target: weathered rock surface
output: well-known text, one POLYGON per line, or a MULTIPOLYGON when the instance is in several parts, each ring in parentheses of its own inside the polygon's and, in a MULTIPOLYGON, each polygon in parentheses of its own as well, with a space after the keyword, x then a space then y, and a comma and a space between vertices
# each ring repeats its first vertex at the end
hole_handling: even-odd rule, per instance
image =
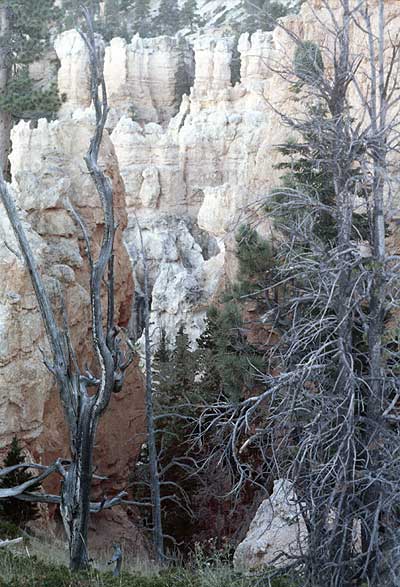
MULTIPOLYGON (((291 67, 295 45, 284 30, 280 27, 271 33, 244 34, 238 43, 241 56, 241 82, 231 87, 232 40, 207 36, 194 41, 196 69, 193 86, 187 96, 180 95, 189 88, 194 62, 186 42, 164 38, 145 40, 135 37, 130 44, 115 38, 105 52, 105 74, 113 112, 110 119, 111 141, 106 137, 102 157, 115 186, 120 226, 132 261, 124 252, 120 234, 118 238, 118 310, 121 324, 128 324, 132 302, 131 261, 136 278, 137 301, 136 328, 140 333, 140 299, 143 281, 138 220, 142 229, 145 249, 149 261, 152 296, 152 330, 155 344, 162 326, 171 340, 183 323, 194 341, 203 327, 206 306, 235 271, 234 238, 238 226, 252 219, 264 236, 271 230, 259 210, 264 193, 279 183, 279 172, 275 167, 281 157, 276 147, 288 138, 288 130, 282 123, 278 112, 297 113, 305 106, 290 91, 279 70, 291 67)), ((94 234, 101 233, 98 201, 83 161, 90 134, 90 121, 85 110, 90 104, 88 59, 83 41, 75 31, 67 31, 57 39, 55 47, 60 60, 59 89, 64 101, 59 122, 48 124, 40 120, 37 130, 22 123, 14 130, 12 162, 13 184, 18 203, 25 216, 29 232, 50 291, 64 287, 74 339, 81 357, 89 356, 87 317, 88 303, 87 274, 81 239, 63 204, 66 196, 76 203, 94 234)), ((55 457, 66 437, 51 377, 42 366, 39 345, 46 349, 42 327, 25 268, 11 249, 17 249, 3 214, 0 220, 0 243, 0 340, 0 417, 3 448, 16 431, 43 460, 55 457)), ((98 454, 107 472, 125 471, 135 453, 136 442, 142 430, 142 414, 131 410, 142 402, 140 374, 133 370, 127 394, 115 399, 99 433, 98 454), (132 442, 132 452, 126 450, 126 439, 132 442)), ((328 18, 320 0, 309 0, 298 15, 286 18, 285 25, 304 39, 316 41, 328 57, 330 40, 321 23, 328 18)), ((395 39, 399 18, 397 0, 389 0, 384 7, 393 17, 390 26, 395 39)), ((355 56, 366 54, 356 26, 351 38, 355 56)), ((218 2, 201 0, 201 7, 219 14, 218 2)), ((239 2, 232 0, 227 8, 236 10, 239 2)), ((358 74, 363 75, 365 63, 361 63, 358 74)), ((337 10, 336 0, 329 8, 337 10)))
POLYGON ((304 551, 306 536, 306 527, 301 515, 300 507, 291 482, 287 480, 276 480, 271 497, 262 502, 251 524, 245 539, 237 547, 234 554, 234 563, 237 568, 255 569, 264 566, 273 565, 280 566, 288 563, 288 556, 298 556, 304 551))
MULTIPOLYGON (((67 200, 71 201, 84 219, 95 244, 94 253, 99 245, 102 232, 102 216, 98 196, 83 160, 92 132, 92 115, 88 112, 77 120, 73 118, 49 123, 42 119, 35 130, 23 122, 16 126, 12 134, 13 149, 11 159, 15 200, 27 224, 29 237, 48 290, 56 310, 60 308, 60 295, 64 295, 75 351, 83 368, 86 362, 95 371, 90 334, 89 290, 87 262, 82 237, 67 211, 67 200)), ((0 359, 0 397, 1 447, 6 446, 15 433, 29 448, 34 457, 47 464, 60 456, 68 459, 68 440, 60 403, 53 379, 44 366, 40 349, 46 354, 48 350, 41 320, 26 268, 15 253, 17 246, 3 212, 1 218, 0 272, 2 276, 0 287, 1 344, 0 359)), ((134 462, 143 437, 143 387, 141 374, 137 365, 130 370, 123 393, 112 398, 110 407, 100 424, 95 452, 95 463, 100 463, 102 474, 110 476, 110 481, 95 490, 101 495, 124 487, 130 468, 134 462)), ((127 222, 124 188, 111 140, 105 135, 101 152, 101 162, 113 184, 117 222, 120 228, 115 241, 116 321, 122 327, 128 325, 131 309, 133 292, 132 269, 122 238, 122 232, 127 222)), ((48 489, 58 491, 59 480, 50 479, 48 489)), ((115 514, 107 513, 108 519, 115 514)))
MULTIPOLYGON (((155 333, 168 324, 170 338, 184 322, 194 337, 198 329, 191 325, 192 316, 199 322, 205 297, 211 300, 223 283, 235 275, 235 233, 240 224, 252 221, 263 236, 271 235, 271 228, 263 213, 259 214, 260 204, 265 194, 280 183, 280 171, 275 167, 282 159, 277 147, 290 137, 289 128, 283 124, 280 113, 298 115, 304 113, 305 103, 290 91, 288 79, 281 71, 291 71, 296 44, 284 28, 278 27, 273 31, 242 35, 238 45, 241 61, 241 81, 233 87, 231 81, 232 39, 205 35, 193 42, 196 65, 194 83, 189 96, 184 96, 179 112, 168 125, 138 124, 123 116, 116 126, 112 136, 127 192, 129 222, 126 238, 132 255, 139 249, 135 214, 146 229, 146 251, 157 269, 163 290, 163 303, 159 304, 157 294, 152 309, 152 319, 155 333), (181 221, 186 222, 190 234, 192 227, 201 228, 202 240, 214 243, 211 256, 198 257, 195 270, 188 268, 192 278, 188 281, 177 264, 171 274, 171 262, 163 253, 155 256, 154 251, 161 251, 164 243, 174 239, 175 226, 181 221), (177 283, 176 274, 180 274, 179 288, 166 286, 165 263, 171 277, 167 284, 177 283), (205 286, 198 279, 200 264, 207 275, 205 286), (198 295, 192 296, 194 279, 198 286, 198 295), (165 314, 166 307, 174 308, 173 317, 165 314), (169 222, 172 235, 167 237, 169 222)), ((319 0, 311 0, 304 4, 300 13, 285 18, 285 27, 305 40, 312 40, 321 46, 327 69, 329 69, 329 48, 333 42, 322 23, 329 20, 328 11, 319 0)), ((358 27, 352 27, 352 47, 355 55, 366 55, 366 47, 362 45, 358 27)), ((396 2, 392 1, 385 6, 388 15, 395 16, 396 2)), ((360 85, 364 88, 366 78, 363 63, 360 67, 360 85)), ((400 16, 391 19, 390 28, 393 37, 400 16)), ((153 272, 152 283, 157 293, 157 277, 153 272)), ((186 240, 188 256, 192 246, 191 238, 186 240)), ((182 239, 180 239, 181 258, 185 258, 182 239)), ((338 3, 332 3, 331 8, 338 11, 338 3)), ((354 108, 359 106, 354 96, 354 108)))
POLYGON ((78 108, 85 108, 89 106, 91 102, 90 89, 90 65, 88 52, 84 42, 79 33, 75 30, 69 30, 64 32, 55 39, 54 47, 60 62, 60 68, 58 74, 58 85, 59 91, 63 105, 61 111, 61 115, 64 111, 70 112, 78 108))
MULTIPOLYGON (((105 48, 104 61, 104 74, 111 111, 108 122, 108 126, 113 126, 124 113, 139 121, 164 123, 178 112, 182 96, 190 90, 194 71, 193 52, 185 39, 181 38, 160 37, 142 39, 136 34, 130 43, 121 38, 116 38, 105 48)), ((69 30, 58 36, 55 42, 55 49, 61 65, 58 74, 58 85, 63 104, 59 115, 70 115, 75 109, 84 109, 90 106, 90 82, 88 53, 83 40, 76 30, 69 30)), ((105 46, 99 41, 99 50, 102 54, 105 46)))
MULTIPOLYGON (((189 96, 184 97, 179 111, 166 128, 152 123, 142 126, 125 116, 120 119, 111 135, 126 188, 129 220, 125 238, 134 263, 141 249, 137 221, 142 226, 146 253, 150 261, 152 294, 152 327, 156 344, 161 328, 165 328, 172 343, 179 326, 185 325, 193 341, 199 335, 204 323, 205 310, 227 277, 232 277, 235 270, 235 233, 240 224, 254 218, 255 212, 249 206, 258 200, 277 175, 272 168, 278 157, 271 145, 271 129, 277 126, 274 141, 280 137, 275 115, 260 92, 260 85, 249 84, 249 89, 242 84, 232 87, 230 65, 233 43, 228 39, 213 40, 207 37, 197 40, 194 46, 196 66, 195 82, 189 96)), ((264 59, 267 47, 270 51, 271 37, 264 34, 252 45, 248 40, 243 51, 251 51, 253 60, 258 50, 260 60, 264 59)), ((144 282, 139 268, 137 272, 137 286, 144 282)), ((259 229, 265 233, 269 227, 260 222, 259 229)), ((246 72, 251 69, 247 63, 246 72)))
POLYGON ((189 92, 194 70, 193 55, 187 42, 181 38, 160 37, 143 39, 136 35, 129 44, 121 38, 114 38, 106 49, 104 73, 109 96, 110 107, 117 109, 114 117, 123 113, 131 115, 135 120, 162 123, 168 121, 178 112, 182 95, 189 92))

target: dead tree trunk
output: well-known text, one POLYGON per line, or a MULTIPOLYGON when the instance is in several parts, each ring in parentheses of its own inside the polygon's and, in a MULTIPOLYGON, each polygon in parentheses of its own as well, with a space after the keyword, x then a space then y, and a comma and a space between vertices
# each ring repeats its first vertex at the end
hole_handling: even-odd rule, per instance
POLYGON ((93 256, 91 242, 85 224, 71 205, 70 212, 81 229, 86 244, 90 273, 90 284, 92 341, 97 360, 99 376, 81 371, 73 348, 65 316, 62 328, 58 325, 32 251, 19 218, 18 212, 6 185, 0 173, 0 195, 29 272, 52 352, 52 362, 45 363, 56 379, 70 435, 71 464, 68 468, 58 467, 63 477, 60 509, 69 542, 70 566, 73 571, 88 566, 88 547, 87 543, 89 515, 91 510, 90 491, 93 474, 92 467, 92 457, 97 425, 111 398, 112 393, 121 391, 125 372, 133 357, 122 352, 118 331, 114 321, 114 288, 113 251, 115 228, 112 185, 98 164, 99 152, 108 113, 107 95, 103 75, 100 69, 91 16, 88 11, 84 10, 87 26, 87 34, 82 35, 89 51, 91 70, 91 92, 96 115, 96 126, 85 161, 89 172, 96 186, 103 213, 104 225, 101 247, 96 260, 93 256), (103 311, 102 294, 107 296, 107 312, 103 311), (99 84, 102 90, 102 100, 99 96, 99 84), (89 394, 89 388, 95 389, 89 394))
POLYGON ((153 542, 157 561, 162 562, 164 558, 164 539, 162 525, 161 498, 158 456, 156 441, 153 392, 153 381, 151 351, 150 328, 150 305, 149 301, 150 297, 148 269, 146 254, 144 246, 142 231, 138 220, 136 218, 140 237, 144 279, 144 325, 145 347, 146 387, 146 410, 147 438, 149 459, 150 489, 152 510, 153 532, 153 542))
POLYGON ((363 549, 366 557, 362 577, 368 577, 372 585, 383 585, 393 587, 398 584, 400 572, 400 548, 398 544, 399 498, 393 499, 393 492, 381 472, 387 465, 383 450, 389 436, 388 432, 391 425, 382 415, 393 400, 393 389, 387 380, 384 334, 386 321, 390 310, 390 296, 388 285, 390 277, 386 249, 385 220, 385 189, 389 197, 390 189, 388 156, 397 122, 390 119, 389 109, 398 103, 398 81, 392 73, 399 55, 399 38, 391 40, 392 46, 387 49, 392 52, 388 60, 385 45, 385 11, 384 0, 379 0, 377 29, 373 28, 367 8, 363 14, 368 39, 370 91, 369 103, 370 137, 369 153, 371 161, 371 192, 372 226, 371 242, 372 260, 368 329, 368 353, 369 359, 368 392, 366 396, 366 420, 364 444, 368 455, 367 466, 370 480, 364 496, 366 510, 363 518, 363 549))

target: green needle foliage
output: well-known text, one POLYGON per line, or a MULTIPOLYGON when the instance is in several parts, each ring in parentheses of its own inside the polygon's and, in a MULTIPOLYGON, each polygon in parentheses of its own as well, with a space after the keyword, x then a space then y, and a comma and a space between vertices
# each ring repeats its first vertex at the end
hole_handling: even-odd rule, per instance
POLYGON ((44 90, 35 88, 27 67, 23 67, 13 76, 8 84, 5 92, 0 95, 0 110, 11 113, 14 118, 19 119, 33 119, 46 118, 50 119, 54 117, 60 105, 56 82, 52 83, 48 89, 44 90))
POLYGON ((246 15, 241 25, 241 31, 252 33, 258 30, 267 31, 273 30, 275 26, 275 20, 288 14, 288 8, 285 3, 281 2, 278 0, 243 0, 242 6, 246 15))
POLYGON ((25 118, 29 119, 42 117, 53 118, 60 105, 56 84, 50 84, 48 88, 44 89, 37 88, 29 77, 28 65, 43 57, 50 44, 51 34, 61 17, 61 12, 53 0, 3 0, 2 4, 7 6, 9 18, 9 30, 7 35, 0 39, 2 46, 7 48, 11 76, 4 93, 0 95, 0 109, 10 113, 16 119, 25 118))
POLYGON ((8 38, 5 40, 10 48, 10 55, 13 64, 22 64, 27 65, 40 58, 45 50, 50 47, 50 39, 52 24, 56 23, 60 17, 60 11, 55 5, 54 0, 36 0, 33 2, 30 0, 4 0, 0 3, 5 5, 9 8, 10 22, 10 32, 8 38))
MULTIPOLYGON (((259 360, 256 349, 247 343, 239 308, 233 302, 219 309, 213 307, 209 309, 206 329, 197 342, 198 348, 194 350, 184 329, 179 330, 172 348, 163 331, 153 362, 154 393, 157 428, 157 446, 161 484, 163 529, 166 535, 173 536, 186 555, 197 541, 215 539, 220 547, 223 543, 223 537, 233 534, 243 519, 244 513, 235 508, 235 497, 227 497, 232 487, 228 466, 218 459, 225 443, 216 434, 206 435, 200 443, 195 442, 201 414, 205 407, 221 400, 236 403, 255 388, 255 375, 252 365, 259 360), (220 513, 211 524, 208 518, 210 511, 220 513)), ((145 448, 133 477, 135 499, 149 500, 149 485, 148 456, 145 448)), ((149 507, 142 507, 141 512, 147 526, 151 524, 149 507)))
POLYGON ((319 46, 315 43, 311 41, 305 41, 296 48, 293 66, 295 75, 303 82, 313 85, 318 83, 322 79, 324 71, 324 65, 322 55, 319 46))
POLYGON ((202 26, 203 22, 198 12, 197 0, 186 0, 182 7, 181 12, 181 27, 188 27, 192 31, 193 31, 202 26))
POLYGON ((157 33, 161 35, 167 35, 174 36, 181 27, 181 13, 178 4, 177 0, 161 0, 158 13, 157 20, 157 33))

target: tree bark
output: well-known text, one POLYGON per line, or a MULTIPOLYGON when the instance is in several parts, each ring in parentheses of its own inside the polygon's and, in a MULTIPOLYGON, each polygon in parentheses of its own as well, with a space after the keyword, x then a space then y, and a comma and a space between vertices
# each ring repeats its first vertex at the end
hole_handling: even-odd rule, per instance
POLYGON ((96 423, 93 419, 93 402, 92 398, 87 398, 82 402, 77 425, 77 432, 72 441, 71 451, 72 455, 72 463, 66 474, 62 487, 60 508, 66 532, 69 539, 70 563, 71 569, 75 570, 87 566, 89 561, 87 540, 90 509, 90 493, 93 473, 92 460, 96 423))

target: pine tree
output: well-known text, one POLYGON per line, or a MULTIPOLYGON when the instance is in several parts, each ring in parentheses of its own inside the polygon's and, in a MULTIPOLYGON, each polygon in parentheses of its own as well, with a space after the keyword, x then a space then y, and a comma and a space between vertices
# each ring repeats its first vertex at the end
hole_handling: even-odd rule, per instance
MULTIPOLYGON (((38 517, 39 513, 37 504, 10 498, 1 501, 1 517, 19 527, 23 527, 29 521, 34 520, 38 517)), ((25 470, 21 469, 17 469, 0 479, 0 487, 5 488, 19 485, 33 478, 33 476, 25 470)), ((4 467, 9 467, 26 462, 18 440, 15 436, 11 444, 10 449, 4 461, 4 467)))
POLYGON ((256 30, 269 31, 275 27, 275 20, 286 15, 288 13, 288 9, 286 5, 278 0, 277 1, 271 0, 243 0, 242 7, 244 11, 245 17, 242 22, 241 29, 244 32, 254 33, 256 30))
POLYGON ((134 32, 139 34, 142 38, 143 37, 151 36, 152 28, 151 16, 150 11, 150 0, 135 0, 133 7, 133 22, 134 32))
POLYGON ((37 118, 41 116, 52 117, 58 109, 60 104, 55 83, 45 90, 36 88, 29 78, 28 65, 41 58, 50 45, 51 32, 60 22, 62 13, 55 4, 55 0, 38 0, 34 2, 30 0, 4 0, 3 4, 7 6, 9 18, 9 26, 8 33, 4 38, 0 39, 0 43, 7 46, 11 76, 4 92, 1 96, 0 110, 11 113, 14 118, 37 118))
POLYGON ((198 12, 197 0, 186 0, 181 10, 181 26, 190 28, 191 32, 198 28, 202 25, 202 20, 198 12))
POLYGON ((8 40, 10 45, 11 57, 14 64, 27 64, 31 63, 42 56, 43 52, 49 47, 52 24, 54 25, 60 18, 61 13, 55 4, 55 0, 36 0, 34 3, 29 0, 5 0, 10 16, 10 26, 11 32, 8 40))
POLYGON ((158 15, 157 32, 162 35, 167 35, 171 36, 175 35, 180 28, 181 15, 178 4, 177 0, 161 0, 158 15))

